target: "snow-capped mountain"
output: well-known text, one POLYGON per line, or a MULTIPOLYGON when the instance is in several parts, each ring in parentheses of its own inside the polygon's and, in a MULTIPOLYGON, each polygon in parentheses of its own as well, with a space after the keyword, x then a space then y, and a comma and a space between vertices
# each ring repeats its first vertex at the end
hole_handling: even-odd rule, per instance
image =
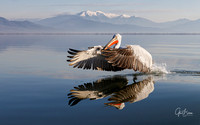
POLYGON ((101 11, 82 11, 82 12, 72 15, 67 14, 63 15, 58 15, 53 17, 42 19, 38 21, 33 22, 29 21, 10 21, 4 18, 0 18, 0 32, 8 31, 14 31, 18 32, 30 30, 30 31, 49 32, 200 32, 200 19, 198 20, 193 20, 193 21, 186 19, 181 19, 173 21, 170 21, 162 23, 157 23, 142 17, 131 16, 123 14, 122 15, 111 13, 105 13, 101 11))
POLYGON ((101 11, 93 11, 87 10, 89 11, 83 11, 77 14, 78 15, 84 17, 98 17, 96 16, 106 17, 111 19, 114 18, 118 18, 116 17, 121 18, 130 18, 131 16, 130 15, 122 14, 122 15, 111 13, 105 13, 101 11))
POLYGON ((115 24, 124 24, 135 25, 147 27, 151 27, 156 25, 157 24, 152 21, 144 18, 132 16, 124 14, 121 15, 117 14, 109 13, 105 13, 101 11, 91 11, 87 10, 89 11, 83 11, 77 14, 77 16, 80 16, 84 18, 84 19, 88 19, 89 20, 103 22, 115 24))
POLYGON ((100 22, 104 22, 114 24, 120 24, 135 25, 145 27, 165 28, 168 28, 173 27, 177 25, 181 25, 190 21, 191 20, 185 19, 181 19, 173 21, 166 22, 162 23, 157 23, 152 21, 145 18, 133 16, 128 15, 124 14, 121 15, 117 14, 109 13, 105 13, 101 11, 91 11, 87 10, 89 11, 83 11, 77 14, 77 16, 79 16, 85 19, 100 22))
POLYGON ((145 18, 133 16, 131 16, 123 14, 122 15, 111 13, 107 13, 100 11, 91 11, 87 10, 89 11, 83 11, 79 13, 72 15, 59 15, 54 17, 48 18, 41 20, 37 23, 42 25, 49 26, 53 27, 59 30, 70 31, 74 32, 78 31, 83 32, 81 31, 94 32, 92 31, 99 32, 105 32, 103 31, 110 32, 185 32, 190 31, 191 33, 194 28, 190 28, 190 24, 189 26, 187 25, 191 23, 189 22, 193 22, 192 26, 197 28, 199 23, 198 20, 196 25, 196 23, 193 23, 197 21, 192 21, 187 19, 180 19, 178 20, 161 23, 154 22, 145 18), (184 31, 180 29, 184 29, 185 25, 186 27, 184 31))
POLYGON ((50 27, 50 26, 56 29, 61 31, 80 32, 129 32, 133 31, 136 32, 136 31, 140 32, 145 31, 149 32, 153 30, 155 31, 158 29, 154 28, 144 27, 135 25, 131 25, 123 24, 120 25, 112 23, 105 22, 99 20, 103 20, 103 18, 98 17, 100 16, 94 16, 100 19, 96 19, 96 20, 83 17, 79 15, 60 15, 53 17, 44 19, 37 22, 38 24, 50 27))
POLYGON ((119 16, 121 16, 116 14, 110 13, 105 13, 101 11, 91 11, 87 10, 89 11, 83 11, 77 14, 78 15, 82 16, 83 17, 98 17, 98 16, 110 18, 114 18, 119 16))

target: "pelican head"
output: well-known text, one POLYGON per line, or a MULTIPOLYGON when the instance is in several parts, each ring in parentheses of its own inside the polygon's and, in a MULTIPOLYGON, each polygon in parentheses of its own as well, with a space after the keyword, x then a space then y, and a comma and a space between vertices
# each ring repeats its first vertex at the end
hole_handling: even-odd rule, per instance
POLYGON ((105 44, 107 45, 103 48, 105 49, 108 49, 109 48, 113 45, 116 45, 112 48, 119 48, 121 44, 121 38, 122 38, 120 34, 115 34, 112 39, 107 43, 109 44, 105 44))

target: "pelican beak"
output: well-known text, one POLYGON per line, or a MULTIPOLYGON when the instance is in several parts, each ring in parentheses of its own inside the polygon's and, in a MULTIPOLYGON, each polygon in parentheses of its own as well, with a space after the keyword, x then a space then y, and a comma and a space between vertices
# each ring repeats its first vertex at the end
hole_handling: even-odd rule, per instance
POLYGON ((112 106, 120 110, 124 108, 125 106, 125 104, 123 103, 116 103, 110 102, 112 103, 104 103, 105 105, 112 106))
POLYGON ((117 44, 119 42, 116 35, 114 35, 114 37, 107 43, 103 49, 107 49, 111 47, 113 45, 117 44))

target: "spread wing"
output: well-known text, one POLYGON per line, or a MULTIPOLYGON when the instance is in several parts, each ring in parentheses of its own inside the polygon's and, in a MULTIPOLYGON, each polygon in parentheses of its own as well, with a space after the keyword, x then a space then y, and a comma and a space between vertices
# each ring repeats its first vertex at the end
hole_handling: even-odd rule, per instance
POLYGON ((106 60, 114 66, 120 67, 126 69, 132 69, 136 71, 145 72, 149 72, 151 71, 152 63, 152 57, 150 53, 143 48, 138 45, 128 45, 127 48, 112 49, 104 50, 103 49, 103 54, 106 58, 106 60))
POLYGON ((128 82, 126 78, 125 77, 121 77, 117 76, 118 77, 114 77, 102 79, 97 80, 92 83, 85 83, 81 85, 79 85, 73 89, 71 89, 69 95, 68 93, 68 98, 70 98, 69 103, 69 105, 73 106, 74 105, 81 101, 81 100, 89 98, 90 100, 94 100, 103 98, 113 93, 118 91, 128 84, 128 82))
POLYGON ((120 103, 127 102, 131 102, 131 103, 139 101, 144 99, 147 98, 150 93, 153 92, 154 88, 154 82, 152 77, 150 77, 142 81, 135 83, 132 84, 127 86, 123 89, 122 89, 111 96, 108 100, 111 101, 115 101, 112 103, 120 103))
POLYGON ((111 66, 113 65, 109 63, 108 62, 102 54, 101 56, 101 50, 104 48, 100 46, 95 46, 93 47, 92 47, 87 50, 82 51, 71 49, 67 52, 73 56, 67 56, 72 59, 67 60, 68 62, 72 62, 68 65, 75 67, 73 68, 77 68, 90 69, 97 70, 114 71, 120 71, 124 69, 124 68, 119 67, 115 66, 111 66))

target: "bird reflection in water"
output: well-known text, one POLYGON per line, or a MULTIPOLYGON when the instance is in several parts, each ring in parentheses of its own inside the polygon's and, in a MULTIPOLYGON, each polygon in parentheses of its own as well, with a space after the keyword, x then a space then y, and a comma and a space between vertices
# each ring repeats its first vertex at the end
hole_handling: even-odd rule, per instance
POLYGON ((125 102, 128 102, 133 103, 144 99, 147 98, 150 93, 153 92, 154 88, 154 83, 153 78, 152 76, 148 76, 148 77, 138 82, 136 82, 137 76, 134 76, 133 83, 128 85, 128 80, 126 77, 120 76, 116 76, 112 77, 98 80, 93 82, 94 83, 85 83, 81 85, 79 85, 73 89, 71 89, 69 94, 68 95, 69 101, 69 105, 72 106, 76 105, 78 103, 82 100, 87 99, 94 100, 103 98, 109 96, 108 101, 111 101, 103 104, 114 107, 118 109, 123 109, 125 106, 125 102))
POLYGON ((153 92, 154 88, 154 82, 152 77, 149 77, 143 80, 138 82, 134 82, 133 84, 129 85, 126 86, 119 91, 118 92, 114 92, 108 100, 113 102, 106 103, 104 104, 111 106, 113 106, 119 109, 123 109, 125 106, 125 104, 123 103, 128 102, 133 103, 144 99, 147 98, 150 93, 153 92))

